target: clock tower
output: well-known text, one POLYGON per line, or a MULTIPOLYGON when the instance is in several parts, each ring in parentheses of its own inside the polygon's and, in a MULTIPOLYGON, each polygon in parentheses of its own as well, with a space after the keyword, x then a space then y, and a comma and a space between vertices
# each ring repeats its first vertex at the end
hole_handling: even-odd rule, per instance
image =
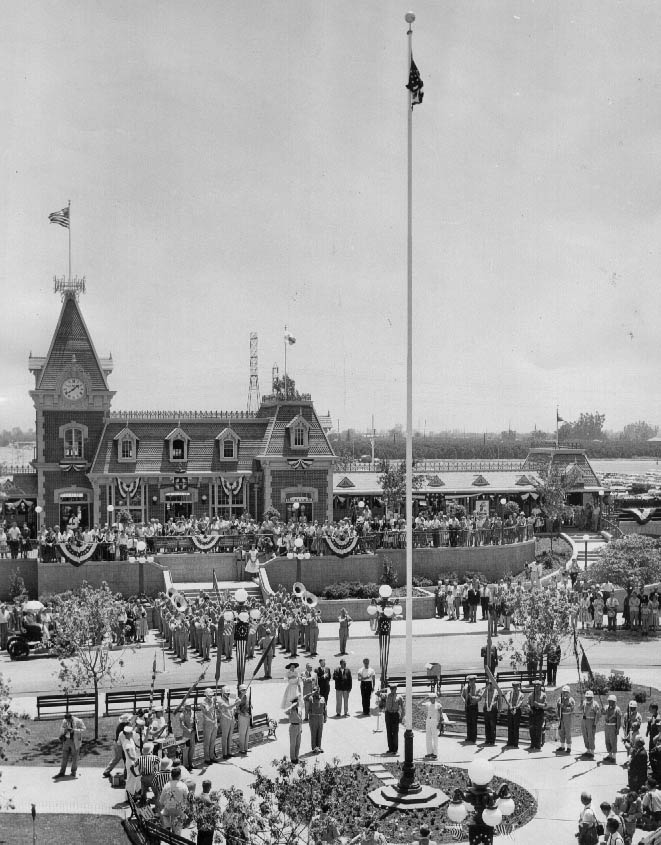
POLYGON ((35 406, 37 451, 34 465, 37 471, 38 488, 37 499, 43 510, 41 526, 76 524, 83 526, 92 525, 99 521, 100 515, 93 512, 94 490, 87 474, 109 417, 111 401, 114 394, 108 387, 107 378, 112 370, 112 358, 102 359, 98 357, 79 307, 79 295, 85 291, 85 278, 55 278, 55 291, 61 295, 62 306, 58 322, 47 355, 43 358, 30 355, 29 368, 35 379, 34 389, 30 393, 35 406))

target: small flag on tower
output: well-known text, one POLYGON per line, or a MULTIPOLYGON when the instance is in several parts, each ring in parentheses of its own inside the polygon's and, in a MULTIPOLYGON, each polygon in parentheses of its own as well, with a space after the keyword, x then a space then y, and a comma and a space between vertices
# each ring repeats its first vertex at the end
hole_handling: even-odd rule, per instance
POLYGON ((285 332, 284 336, 284 340, 290 345, 292 345, 296 343, 296 338, 291 333, 287 332, 285 332))
POLYGON ((556 415, 557 423, 561 422, 565 422, 564 418, 562 418, 559 414, 558 408, 556 411, 556 415))
POLYGON ((49 223, 55 223, 66 228, 69 228, 69 207, 66 207, 58 211, 49 214, 49 223))
POLYGON ((409 81, 406 87, 411 93, 411 106, 422 103, 424 95, 423 88, 424 84, 421 78, 418 69, 412 57, 411 59, 409 81))

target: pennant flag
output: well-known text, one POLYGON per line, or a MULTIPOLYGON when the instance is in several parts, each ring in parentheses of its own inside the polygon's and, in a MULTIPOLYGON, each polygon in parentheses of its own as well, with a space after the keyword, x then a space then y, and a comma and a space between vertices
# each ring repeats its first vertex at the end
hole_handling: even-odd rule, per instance
POLYGON ((509 709, 509 703, 503 691, 499 686, 495 677, 491 671, 488 665, 485 668, 485 674, 487 679, 492 683, 494 687, 505 703, 507 703, 509 709))
POLYGON ((276 636, 274 635, 271 640, 267 647, 264 651, 253 672, 252 677, 254 678, 262 666, 266 659, 269 652, 275 653, 275 646, 276 636))
POLYGON ((215 681, 217 686, 220 677, 222 656, 222 634, 223 628, 222 619, 218 621, 217 630, 217 653, 216 658, 215 681))
POLYGON ((406 87, 411 93, 411 107, 416 104, 421 104, 424 96, 423 88, 424 84, 421 78, 418 69, 412 57, 411 60, 409 81, 406 87))
POLYGON ((69 217, 70 211, 68 206, 58 211, 49 214, 49 223, 55 223, 66 228, 69 228, 69 217))
POLYGON ((582 645, 581 646, 581 650, 582 654, 581 658, 580 667, 581 671, 587 674, 591 682, 592 681, 593 675, 592 670, 590 665, 586 654, 582 645))
POLYGON ((284 336, 284 340, 290 345, 292 345, 296 343, 296 338, 291 333, 287 332, 285 332, 284 336))
POLYGON ((222 602, 218 583, 215 571, 213 568, 213 586, 216 596, 218 603, 221 604, 222 602))
POLYGON ((557 423, 561 422, 565 422, 564 418, 562 418, 559 414, 558 409, 556 412, 557 423))

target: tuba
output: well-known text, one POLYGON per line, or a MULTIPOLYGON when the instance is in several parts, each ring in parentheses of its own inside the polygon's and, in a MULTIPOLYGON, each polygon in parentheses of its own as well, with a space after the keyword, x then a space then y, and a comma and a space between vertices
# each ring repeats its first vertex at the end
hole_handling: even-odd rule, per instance
POLYGON ((184 595, 176 591, 174 591, 170 598, 171 601, 176 611, 182 613, 186 611, 188 604, 186 600, 184 595))
POLYGON ((292 590, 293 596, 300 599, 304 599, 307 592, 305 585, 300 582, 295 582, 293 585, 292 590))
POLYGON ((313 608, 317 606, 319 600, 317 596, 310 591, 306 591, 303 601, 309 608, 313 608))

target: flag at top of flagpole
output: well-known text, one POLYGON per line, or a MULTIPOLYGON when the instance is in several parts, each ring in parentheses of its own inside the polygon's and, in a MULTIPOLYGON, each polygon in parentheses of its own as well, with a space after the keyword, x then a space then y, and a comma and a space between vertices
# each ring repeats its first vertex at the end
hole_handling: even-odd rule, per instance
POLYGON ((285 342, 286 342, 290 345, 292 345, 296 343, 296 338, 291 333, 287 332, 285 332, 284 337, 285 342))
POLYGON ((409 80, 406 87, 411 93, 411 106, 422 103, 424 95, 423 88, 424 84, 421 78, 416 65, 412 57, 411 58, 409 80))
POLYGON ((69 207, 66 207, 58 211, 49 214, 49 223, 55 223, 66 228, 69 228, 70 212, 69 207))
POLYGON ((556 411, 556 418, 557 423, 561 422, 565 422, 565 421, 559 414, 558 408, 556 411))

